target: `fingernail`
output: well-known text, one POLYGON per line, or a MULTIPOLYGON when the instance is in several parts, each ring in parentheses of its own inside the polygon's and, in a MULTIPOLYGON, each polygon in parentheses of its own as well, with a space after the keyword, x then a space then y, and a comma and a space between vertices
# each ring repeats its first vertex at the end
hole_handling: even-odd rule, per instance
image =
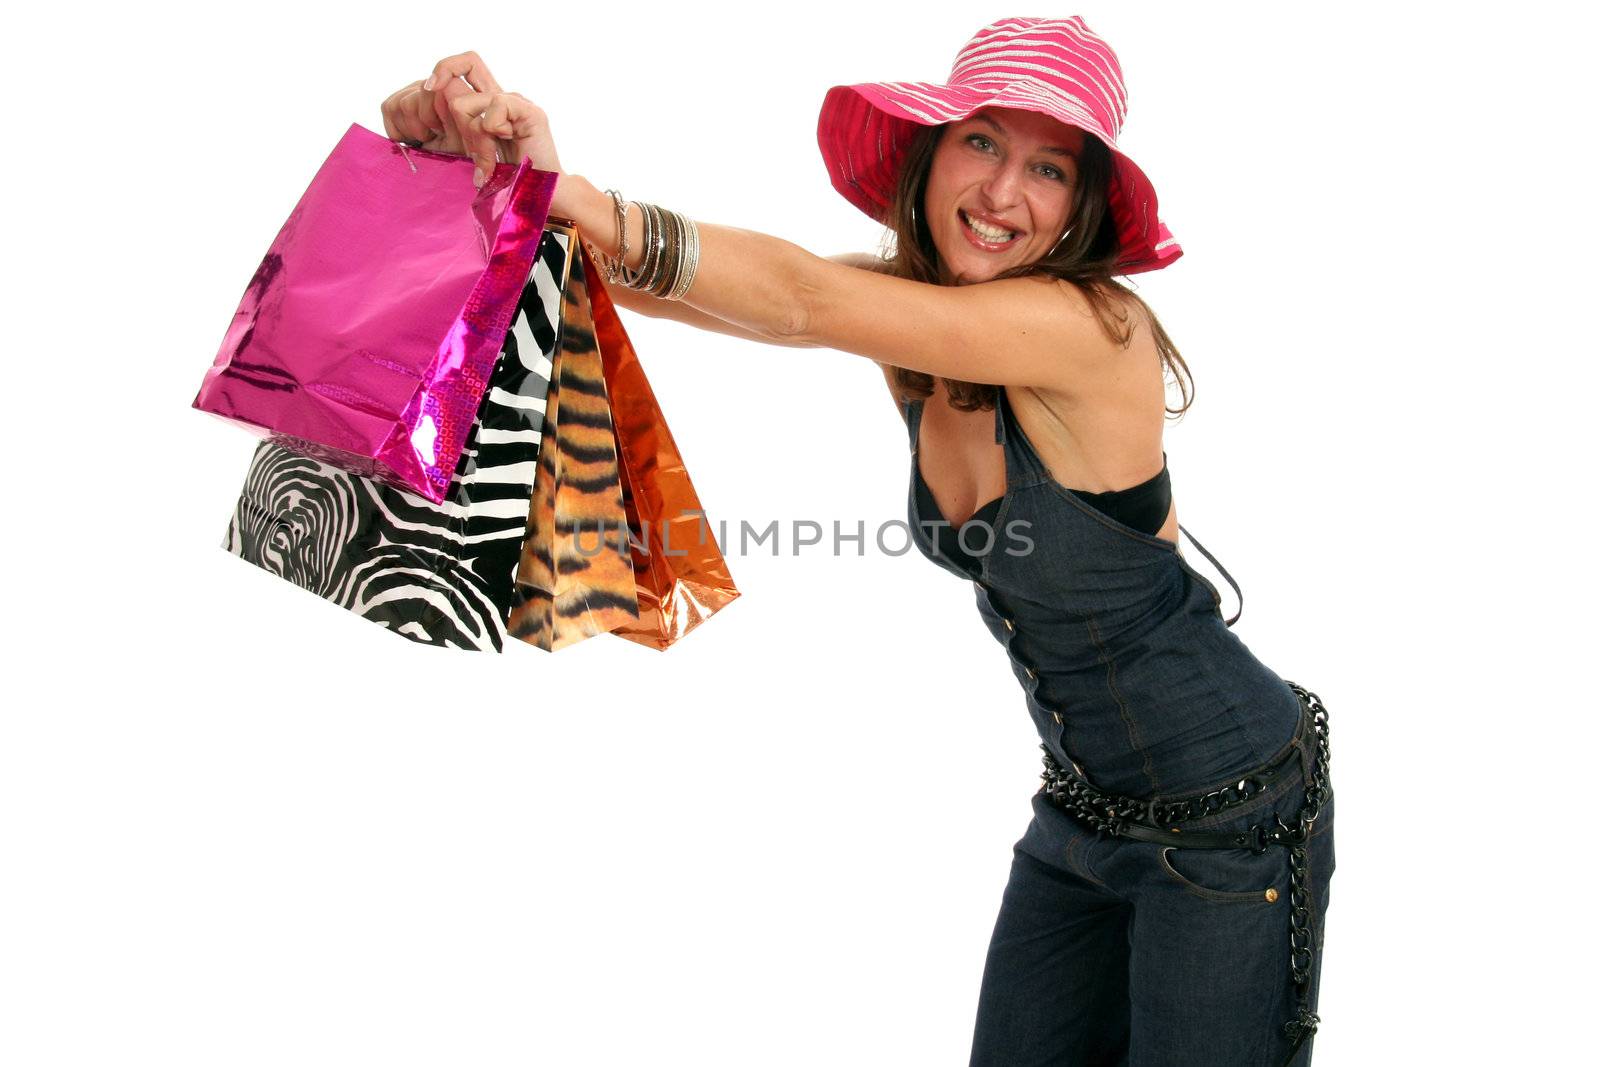
POLYGON ((435 84, 436 76, 431 73, 424 82, 422 87, 426 90, 432 90, 435 84))
POLYGON ((475 187, 481 188, 486 179, 485 173, 481 167, 475 167, 474 176, 473 180, 475 187))

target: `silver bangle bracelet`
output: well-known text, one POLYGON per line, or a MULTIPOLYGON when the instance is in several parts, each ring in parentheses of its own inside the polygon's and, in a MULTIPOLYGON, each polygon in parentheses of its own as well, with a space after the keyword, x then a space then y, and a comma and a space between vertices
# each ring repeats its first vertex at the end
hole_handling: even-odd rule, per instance
POLYGON ((655 217, 644 202, 637 202, 641 214, 644 230, 644 242, 641 263, 638 269, 634 270, 625 269, 622 278, 623 284, 632 289, 640 289, 642 280, 651 270, 659 251, 659 235, 655 217))
POLYGON ((692 217, 682 216, 687 230, 686 236, 684 262, 677 282, 667 299, 682 300, 693 283, 698 268, 699 252, 699 235, 697 225, 692 217))
MULTIPOLYGON (((619 277, 623 285, 662 299, 682 300, 692 284, 697 272, 700 252, 698 227, 694 220, 682 214, 649 202, 635 201, 641 216, 644 236, 640 267, 629 269, 624 258, 618 257, 619 277)), ((619 216, 625 220, 625 212, 619 216)))
POLYGON ((628 250, 626 221, 627 205, 620 192, 614 189, 607 189, 606 194, 613 198, 618 230, 618 250, 615 260, 607 258, 603 265, 605 269, 606 279, 611 284, 617 283, 626 261, 628 250))

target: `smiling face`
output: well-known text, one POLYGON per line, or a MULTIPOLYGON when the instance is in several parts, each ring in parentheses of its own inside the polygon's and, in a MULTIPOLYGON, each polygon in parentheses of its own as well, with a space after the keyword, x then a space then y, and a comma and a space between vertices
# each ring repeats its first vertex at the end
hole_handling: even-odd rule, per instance
POLYGON ((937 251, 943 284, 968 284, 984 281, 1007 269, 1037 261, 1054 247, 1067 226, 1078 176, 1077 160, 1085 133, 1038 112, 990 106, 946 128, 933 154, 922 209, 937 251))

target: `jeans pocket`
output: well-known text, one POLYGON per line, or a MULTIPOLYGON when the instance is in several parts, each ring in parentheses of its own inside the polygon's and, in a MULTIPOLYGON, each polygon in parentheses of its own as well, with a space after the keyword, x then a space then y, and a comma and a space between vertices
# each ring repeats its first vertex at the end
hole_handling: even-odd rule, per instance
MULTIPOLYGON (((1218 903, 1271 905, 1288 899, 1291 879, 1287 849, 1275 843, 1259 853, 1247 848, 1224 849, 1190 848, 1178 844, 1160 847, 1158 865, 1167 880, 1177 883, 1193 895, 1218 903)), ((1259 826, 1270 828, 1279 817, 1290 822, 1303 803, 1305 783, 1300 767, 1295 767, 1257 797, 1237 808, 1184 825, 1174 837, 1181 842, 1182 830, 1237 833, 1259 826)))
POLYGON ((1288 867, 1281 849, 1275 847, 1259 854, 1247 849, 1214 849, 1161 846, 1158 862, 1164 874, 1192 894, 1219 903, 1270 905, 1287 895, 1289 887, 1288 867))

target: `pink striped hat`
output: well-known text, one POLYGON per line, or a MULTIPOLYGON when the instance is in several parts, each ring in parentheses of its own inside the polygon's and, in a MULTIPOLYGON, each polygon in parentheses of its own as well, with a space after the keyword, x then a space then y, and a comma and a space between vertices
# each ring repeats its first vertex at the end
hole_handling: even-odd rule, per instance
POLYGON ((819 117, 818 141, 834 188, 873 219, 882 223, 909 142, 917 127, 963 120, 982 108, 993 106, 1033 110, 1094 135, 1108 147, 1115 163, 1109 198, 1122 249, 1117 270, 1126 275, 1168 267, 1183 251, 1158 216, 1157 194, 1144 172, 1115 145, 1126 111, 1126 92, 1120 64, 1112 48, 1077 16, 1064 19, 1005 17, 982 28, 958 53, 947 84, 897 81, 833 86, 826 94, 819 117))

